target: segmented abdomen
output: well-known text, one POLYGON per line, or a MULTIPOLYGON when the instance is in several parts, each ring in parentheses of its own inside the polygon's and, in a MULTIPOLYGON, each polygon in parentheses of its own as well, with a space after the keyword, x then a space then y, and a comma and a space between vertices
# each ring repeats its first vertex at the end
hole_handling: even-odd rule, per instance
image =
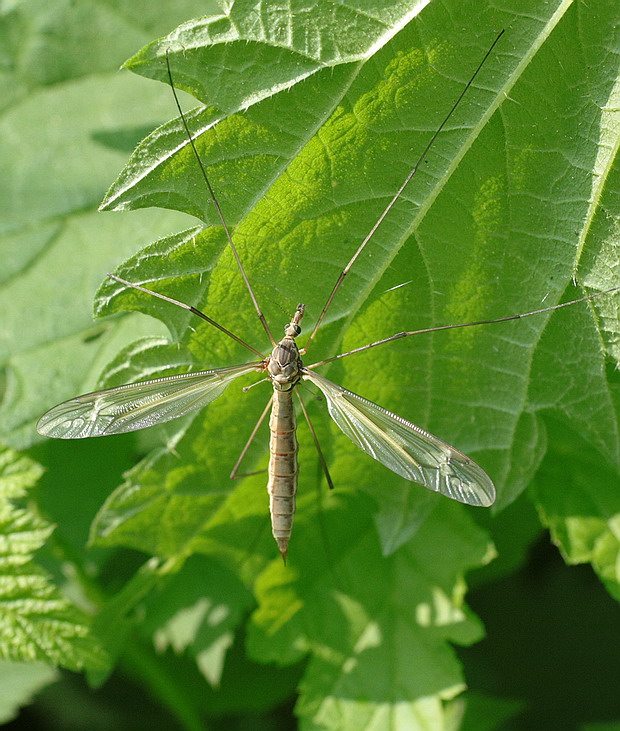
POLYGON ((270 509, 273 535, 284 558, 286 557, 294 517, 298 467, 297 460, 296 420, 291 391, 279 391, 274 389, 271 414, 269 424, 271 433, 268 490, 270 498, 270 509))

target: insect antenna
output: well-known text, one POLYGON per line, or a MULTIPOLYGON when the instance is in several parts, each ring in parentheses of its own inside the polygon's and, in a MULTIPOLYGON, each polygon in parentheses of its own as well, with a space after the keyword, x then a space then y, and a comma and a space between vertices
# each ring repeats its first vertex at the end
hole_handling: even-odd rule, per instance
POLYGON ((392 198, 339 276, 329 295, 303 350, 304 354, 313 340, 334 298, 344 281, 351 268, 362 253, 364 249, 400 197, 407 186, 416 173, 431 148, 472 84, 483 66, 504 33, 503 28, 488 49, 478 66, 454 103, 450 110, 432 136, 411 170, 398 190, 392 198))
POLYGON ((265 317, 262 311, 234 243, 231 234, 201 158, 198 152, 192 135, 181 107, 173 81, 169 57, 169 49, 166 49, 166 65, 169 82, 181 120, 200 170, 221 223, 228 243, 231 249, 259 319, 272 345, 276 346, 276 342, 271 332, 265 317))

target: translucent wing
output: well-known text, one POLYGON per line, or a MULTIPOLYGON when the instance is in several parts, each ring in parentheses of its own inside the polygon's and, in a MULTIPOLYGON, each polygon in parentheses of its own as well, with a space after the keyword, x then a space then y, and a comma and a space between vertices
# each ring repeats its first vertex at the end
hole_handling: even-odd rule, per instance
POLYGON ((330 415, 342 431, 361 449, 390 469, 403 477, 460 502, 476 506, 489 506, 495 501, 495 488, 487 474, 470 458, 419 427, 367 400, 333 383, 312 371, 304 369, 303 377, 316 385, 326 397, 330 415))
POLYGON ((261 362, 255 362, 238 366, 171 376, 135 383, 82 395, 57 405, 43 415, 37 425, 37 431, 44 436, 67 439, 73 439, 129 432, 168 421, 199 409, 217 398, 234 379, 251 372, 264 370, 261 362))

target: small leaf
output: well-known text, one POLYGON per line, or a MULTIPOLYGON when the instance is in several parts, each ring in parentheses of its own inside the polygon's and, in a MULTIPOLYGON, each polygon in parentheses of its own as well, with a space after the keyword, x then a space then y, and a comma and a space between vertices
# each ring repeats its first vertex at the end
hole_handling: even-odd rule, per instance
POLYGON ((324 514, 331 552, 326 557, 320 535, 312 535, 313 522, 296 527, 308 550, 296 551, 294 569, 273 564, 256 585, 260 606, 254 614, 248 643, 253 656, 265 661, 292 662, 309 650, 312 654, 297 711, 308 723, 333 728, 364 728, 374 719, 386 719, 378 725, 389 728, 408 727, 407 719, 430 714, 437 726, 443 715, 442 702, 453 698, 464 687, 459 665, 447 641, 468 645, 481 637, 481 627, 463 605, 463 572, 488 560, 488 544, 483 532, 474 526, 463 508, 442 500, 412 540, 387 559, 382 556, 376 539, 364 519, 364 505, 358 508, 349 497, 341 509, 324 514))
POLYGON ((253 604, 252 596, 232 574, 216 563, 197 556, 189 560, 161 591, 150 597, 147 607, 147 620, 141 628, 149 637, 152 633, 157 650, 163 651, 170 647, 177 653, 189 652, 207 681, 213 686, 219 686, 226 654, 234 639, 234 635, 243 615, 253 604))
POLYGON ((17 717, 20 706, 26 706, 38 692, 58 679, 58 671, 42 663, 23 663, 0 660, 0 723, 4 724, 17 717))
POLYGON ((80 610, 63 597, 46 573, 35 562, 33 554, 46 540, 54 528, 27 510, 14 507, 8 500, 15 497, 15 483, 20 484, 20 490, 31 487, 40 472, 39 466, 9 450, 1 450, 0 458, 0 533, 3 537, 0 558, 2 569, 2 587, 0 591, 0 657, 6 660, 29 662, 41 661, 75 670, 86 668, 99 670, 106 666, 107 658, 97 641, 90 633, 90 619, 80 610))
POLYGON ((577 434, 573 428, 554 421, 551 446, 534 484, 534 493, 538 501, 542 521, 550 530, 554 541, 559 547, 567 564, 590 563, 612 596, 620 601, 620 499, 617 488, 618 481, 615 470, 588 447, 582 434, 577 434))

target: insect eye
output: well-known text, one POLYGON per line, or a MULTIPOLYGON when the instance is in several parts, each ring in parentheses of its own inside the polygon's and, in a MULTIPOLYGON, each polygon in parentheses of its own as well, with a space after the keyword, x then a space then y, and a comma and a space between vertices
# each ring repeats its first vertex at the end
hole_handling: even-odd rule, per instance
POLYGON ((295 336, 298 336, 301 332, 301 327, 298 325, 294 323, 289 323, 284 329, 285 333, 287 333, 292 329, 293 333, 294 331, 295 336))

